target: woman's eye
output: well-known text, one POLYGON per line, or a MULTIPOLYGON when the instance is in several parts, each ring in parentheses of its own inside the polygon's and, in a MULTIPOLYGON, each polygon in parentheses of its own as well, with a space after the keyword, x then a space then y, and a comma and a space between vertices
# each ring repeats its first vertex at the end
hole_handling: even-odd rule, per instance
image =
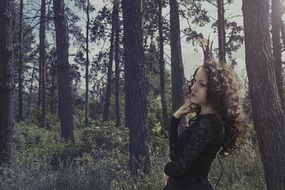
POLYGON ((203 87, 206 87, 207 85, 203 83, 201 83, 199 84, 203 87))

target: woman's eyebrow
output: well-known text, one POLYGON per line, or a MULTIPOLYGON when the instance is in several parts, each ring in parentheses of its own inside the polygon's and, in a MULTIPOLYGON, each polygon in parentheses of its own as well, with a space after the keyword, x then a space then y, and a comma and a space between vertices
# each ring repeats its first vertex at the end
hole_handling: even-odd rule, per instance
POLYGON ((207 83, 207 81, 202 80, 198 80, 195 78, 196 81, 203 82, 207 83))

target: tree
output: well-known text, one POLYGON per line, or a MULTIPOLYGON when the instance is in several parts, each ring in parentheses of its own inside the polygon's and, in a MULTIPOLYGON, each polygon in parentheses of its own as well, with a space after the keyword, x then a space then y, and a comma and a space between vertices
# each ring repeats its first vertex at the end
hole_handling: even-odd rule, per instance
POLYGON ((48 70, 49 72, 50 76, 51 77, 47 78, 47 82, 49 85, 49 98, 50 100, 49 105, 50 109, 49 109, 51 114, 56 114, 57 112, 57 98, 56 94, 57 86, 57 76, 56 59, 56 49, 57 48, 53 47, 48 54, 50 57, 50 62, 48 70))
POLYGON ((13 18, 12 13, 12 7, 13 1, 9 0, 1 0, 0 3, 0 87, 1 91, 0 96, 0 163, 1 165, 9 163, 11 157, 12 139, 13 127, 14 123, 13 112, 14 78, 13 61, 13 45, 12 38, 13 40, 12 21, 13 18))
POLYGON ((219 51, 219 60, 221 63, 225 63, 226 59, 225 57, 226 53, 225 46, 226 42, 224 41, 226 40, 225 33, 225 29, 224 24, 225 26, 224 15, 224 0, 217 0, 218 16, 218 33, 219 51))
POLYGON ((271 44, 269 26, 269 0, 243 0, 243 6, 245 41, 246 66, 249 82, 249 87, 253 111, 253 120, 256 132, 264 170, 266 183, 268 190, 281 190, 285 189, 285 169, 284 165, 285 145, 285 125, 285 117, 278 92, 278 88, 276 82, 276 78, 274 70, 274 64, 273 55, 271 49, 271 44))
POLYGON ((149 152, 147 144, 147 110, 146 83, 143 59, 142 22, 142 0, 123 0, 122 3, 123 16, 124 36, 123 38, 125 62, 125 122, 126 126, 129 130, 130 165, 131 171, 136 174, 139 169, 143 169, 144 173, 148 173, 150 165, 150 161, 149 152))
POLYGON ((214 0, 190 1, 186 0, 181 0, 180 3, 183 7, 180 11, 180 15, 186 20, 188 24, 187 28, 181 30, 186 37, 186 41, 192 41, 192 43, 195 43, 197 39, 204 39, 203 34, 198 32, 200 28, 196 29, 190 25, 192 24, 196 26, 202 27, 211 22, 212 18, 208 13, 208 4, 201 2, 207 2, 215 7, 218 11, 218 19, 213 21, 212 28, 214 29, 214 33, 218 33, 219 48, 215 49, 218 53, 218 57, 222 60, 226 60, 225 57, 226 54, 229 59, 232 67, 237 64, 236 59, 232 57, 232 52, 236 52, 243 44, 243 36, 241 33, 243 30, 243 26, 239 25, 234 21, 231 21, 231 18, 238 16, 236 15, 232 16, 224 19, 225 5, 234 2, 231 0, 226 0, 226 3, 224 3, 224 0, 220 1, 214 0), (207 8, 204 8, 203 5, 207 5, 207 8))
POLYGON ((171 57, 171 75, 172 97, 172 111, 174 112, 184 102, 184 97, 183 88, 185 80, 184 73, 184 69, 182 61, 182 54, 181 49, 180 34, 179 9, 177 0, 170 0, 170 35, 171 57))
POLYGON ((73 108, 72 99, 71 84, 72 86, 70 67, 68 59, 68 43, 67 24, 64 9, 64 0, 53 0, 54 12, 54 17, 56 36, 56 53, 57 57, 58 77, 58 83, 59 111, 59 115, 61 123, 61 137, 67 140, 74 140, 73 127, 74 129, 73 118, 73 108))
POLYGON ((85 47, 82 43, 81 47, 84 49, 85 53, 85 59, 83 59, 85 67, 85 111, 85 126, 88 127, 89 125, 89 81, 90 77, 89 70, 90 63, 89 52, 89 46, 90 22, 90 11, 91 13, 94 9, 91 5, 90 0, 76 0, 75 3, 76 6, 80 8, 85 12, 86 16, 85 38, 79 34, 77 32, 77 40, 78 40, 80 44, 83 39, 85 43, 85 47))
POLYGON ((85 85, 86 90, 85 95, 85 126, 89 126, 89 66, 90 62, 89 59, 89 36, 90 18, 90 1, 88 0, 86 2, 86 15, 87 19, 86 24, 86 39, 85 41, 86 45, 85 49, 86 55, 86 60, 85 77, 85 85))
POLYGON ((115 73, 115 116, 116 120, 115 124, 117 128, 121 123, 120 114, 120 61, 119 57, 120 51, 120 27, 119 20, 120 22, 119 15, 119 0, 114 1, 115 5, 116 5, 114 13, 114 20, 115 36, 114 49, 115 73))
POLYGON ((117 3, 115 0, 113 4, 112 19, 112 26, 110 40, 109 60, 109 61, 107 77, 107 83, 105 101, 103 113, 103 121, 108 121, 109 119, 109 115, 110 101, 112 89, 111 90, 112 83, 113 79, 112 81, 113 69, 112 71, 113 65, 114 48, 114 44, 115 26, 115 15, 117 7, 117 3))
POLYGON ((18 107, 19 105, 18 112, 18 119, 20 122, 23 118, 23 76, 22 78, 23 70, 23 58, 22 53, 23 35, 23 0, 20 0, 20 13, 19 36, 19 53, 18 70, 18 107))
POLYGON ((164 130, 167 131, 168 129, 168 119, 167 104, 165 94, 165 82, 164 73, 165 69, 164 54, 164 40, 163 33, 162 8, 162 0, 160 0, 158 1, 159 13, 159 48, 160 52, 159 55, 160 73, 160 92, 161 96, 162 114, 162 126, 164 126, 164 130))
POLYGON ((46 51, 46 33, 45 35, 46 29, 46 25, 45 21, 46 13, 46 4, 45 0, 42 0, 41 3, 41 11, 40 22, 39 43, 39 92, 38 104, 40 111, 41 109, 40 126, 43 128, 47 127, 46 126, 46 51))
POLYGON ((275 71, 277 83, 278 90, 282 105, 284 106, 284 93, 283 84, 282 69, 281 50, 280 34, 281 28, 280 20, 281 16, 281 11, 280 9, 281 5, 280 0, 272 0, 272 17, 271 15, 272 21, 272 35, 273 49, 274 63, 275 67, 275 71))

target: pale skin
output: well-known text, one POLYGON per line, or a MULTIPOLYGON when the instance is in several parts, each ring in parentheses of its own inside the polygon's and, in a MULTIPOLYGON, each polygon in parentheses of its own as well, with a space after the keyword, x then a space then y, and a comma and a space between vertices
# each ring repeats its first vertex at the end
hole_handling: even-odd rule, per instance
MULTIPOLYGON (((194 106, 195 104, 201 107, 201 111, 200 114, 202 114, 215 113, 213 107, 209 104, 208 103, 206 98, 207 96, 207 87, 208 79, 206 72, 202 69, 204 68, 199 68, 194 78, 195 78, 194 83, 191 87, 191 92, 190 96, 185 102, 173 115, 175 118, 180 119, 185 116, 195 111, 194 106)), ((166 175, 166 181, 168 181, 170 177, 166 175)))

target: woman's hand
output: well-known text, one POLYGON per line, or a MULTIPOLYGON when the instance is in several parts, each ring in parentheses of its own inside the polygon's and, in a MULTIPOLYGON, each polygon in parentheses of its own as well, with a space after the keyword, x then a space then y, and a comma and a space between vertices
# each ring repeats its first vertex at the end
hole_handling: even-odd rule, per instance
POLYGON ((178 119, 179 119, 188 114, 194 112, 197 107, 198 106, 194 106, 196 105, 192 103, 190 99, 187 99, 185 103, 175 112, 173 116, 178 119))
POLYGON ((165 175, 165 179, 166 183, 165 184, 169 181, 170 177, 170 176, 165 175))

